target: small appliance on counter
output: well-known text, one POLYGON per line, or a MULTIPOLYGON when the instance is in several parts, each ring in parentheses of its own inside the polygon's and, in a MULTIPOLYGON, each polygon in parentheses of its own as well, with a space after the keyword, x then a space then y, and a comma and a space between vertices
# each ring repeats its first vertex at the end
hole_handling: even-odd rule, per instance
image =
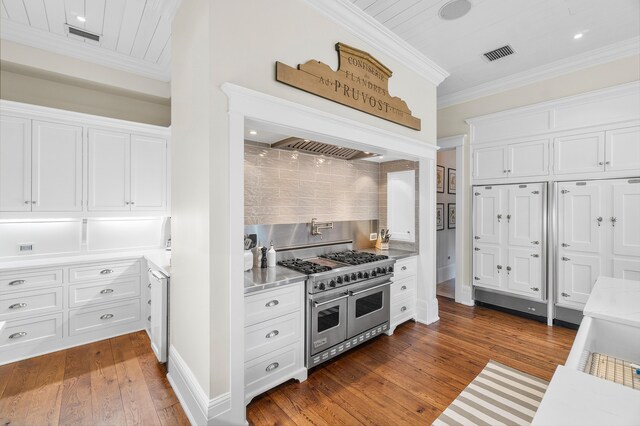
POLYGON ((252 269, 254 265, 254 254, 252 250, 256 245, 257 238, 256 234, 252 234, 246 235, 245 233, 244 240, 244 271, 248 271, 252 269))

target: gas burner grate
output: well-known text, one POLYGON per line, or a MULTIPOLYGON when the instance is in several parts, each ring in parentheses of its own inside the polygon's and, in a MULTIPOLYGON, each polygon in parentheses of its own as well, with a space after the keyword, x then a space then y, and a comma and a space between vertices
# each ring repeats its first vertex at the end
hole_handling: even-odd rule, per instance
POLYGON ((305 274, 312 274, 329 271, 332 269, 331 267, 304 260, 298 259, 293 259, 289 260, 284 260, 277 263, 280 265, 292 269, 305 274))
POLYGON ((345 263, 351 265, 359 265, 388 259, 388 256, 384 255, 380 255, 372 253, 349 250, 350 251, 346 251, 326 254, 319 256, 335 261, 345 263))

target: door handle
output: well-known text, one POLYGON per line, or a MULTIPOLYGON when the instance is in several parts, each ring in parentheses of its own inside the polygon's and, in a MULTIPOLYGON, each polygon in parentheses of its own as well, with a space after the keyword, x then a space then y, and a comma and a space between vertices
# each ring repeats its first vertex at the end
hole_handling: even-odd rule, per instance
POLYGON ((506 268, 508 275, 510 273, 511 269, 510 265, 509 267, 508 265, 506 268))
POLYGON ((597 222, 598 227, 602 226, 601 225, 602 220, 603 222, 603 218, 600 216, 596 217, 595 219, 597 222))
POLYGON ((531 257, 537 258, 540 256, 537 254, 531 254, 531 257))
POLYGON ((564 297, 570 297, 570 294, 566 293, 567 292, 563 292, 560 294, 564 297))
POLYGON ((539 288, 537 287, 531 287, 532 292, 533 291, 537 291, 535 292, 539 291, 539 288))
POLYGON ((502 269, 502 265, 497 265, 496 267, 498 271, 499 274, 502 269))
POLYGON ((316 308, 320 306, 335 302, 336 301, 349 297, 349 295, 350 294, 346 293, 345 294, 337 298, 322 302, 320 302, 314 301, 313 304, 316 308))
POLYGON ((502 214, 498 214, 497 217, 498 222, 500 222, 502 218, 502 214))
POLYGON ((353 296, 376 289, 386 286, 387 286, 391 283, 390 282, 386 282, 386 283, 378 285, 361 290, 355 292, 353 291, 349 291, 349 295, 353 296))
POLYGON ((571 259, 567 257, 562 257, 562 259, 560 260, 565 261, 570 261, 571 259))
POLYGON ((617 222, 617 218, 615 217, 611 217, 610 219, 613 227, 615 227, 615 223, 617 222))
POLYGON ((539 245, 540 244, 539 241, 532 241, 531 244, 535 245, 539 245))
POLYGON ((508 223, 510 223, 510 220, 512 216, 509 214, 508 213, 507 218, 508 223))

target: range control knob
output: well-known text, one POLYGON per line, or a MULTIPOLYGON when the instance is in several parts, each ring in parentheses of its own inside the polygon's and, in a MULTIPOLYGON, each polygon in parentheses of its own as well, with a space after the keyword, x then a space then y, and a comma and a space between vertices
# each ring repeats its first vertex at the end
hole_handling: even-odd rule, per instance
POLYGON ((336 282, 333 280, 332 279, 329 283, 329 286, 333 288, 334 287, 336 286, 336 282))
POLYGON ((388 268, 385 267, 381 268, 381 272, 382 274, 386 274, 387 273, 387 269, 388 268))
POLYGON ((357 277, 355 273, 352 273, 350 277, 351 280, 354 281, 358 278, 357 277))
MULTIPOLYGON (((360 279, 364 278, 363 277, 363 273, 362 272, 358 272, 357 274, 357 278, 360 279)), ((368 276, 367 277, 368 279, 368 276)))
POLYGON ((325 283, 320 283, 318 287, 321 290, 325 290, 326 288, 326 287, 325 283))
POLYGON ((377 269, 376 267, 376 272, 379 273, 383 273, 383 269, 379 267, 377 269))
POLYGON ((339 275, 336 279, 337 283, 340 284, 343 282, 343 278, 340 276, 339 275))
MULTIPOLYGON (((369 274, 368 272, 364 272, 363 276, 366 280, 367 279, 369 278, 369 274)), ((360 276, 360 273, 359 274, 360 276)))
POLYGON ((372 270, 371 272, 371 276, 373 277, 377 276, 377 274, 376 270, 372 270))
POLYGON ((350 282, 350 278, 349 275, 344 275, 344 282, 346 283, 350 282))
POLYGON ((388 268, 388 272, 391 273, 395 270, 394 269, 393 266, 389 266, 388 268))

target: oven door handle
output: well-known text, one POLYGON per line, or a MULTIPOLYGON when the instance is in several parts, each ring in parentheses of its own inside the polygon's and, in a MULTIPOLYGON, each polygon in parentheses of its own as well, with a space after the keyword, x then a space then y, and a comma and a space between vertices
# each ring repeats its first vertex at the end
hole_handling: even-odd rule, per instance
POLYGON ((347 293, 346 292, 343 296, 333 299, 327 301, 321 302, 314 301, 313 304, 314 307, 318 307, 324 305, 335 302, 336 301, 349 297, 349 294, 347 293))
POLYGON ((361 290, 354 292, 355 291, 350 291, 348 295, 353 296, 361 294, 367 292, 371 290, 377 289, 382 287, 390 285, 391 282, 390 281, 379 285, 374 286, 361 290))

